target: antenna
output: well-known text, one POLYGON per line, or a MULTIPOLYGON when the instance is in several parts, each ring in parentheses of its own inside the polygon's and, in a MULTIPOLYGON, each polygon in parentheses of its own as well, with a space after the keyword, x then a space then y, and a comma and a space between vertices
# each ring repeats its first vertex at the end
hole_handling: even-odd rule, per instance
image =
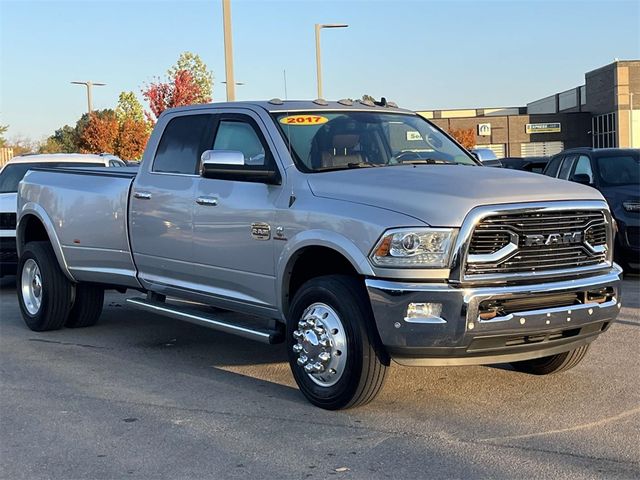
POLYGON ((287 88, 287 84, 286 69, 283 69, 284 87, 284 97, 286 101, 288 99, 287 88))

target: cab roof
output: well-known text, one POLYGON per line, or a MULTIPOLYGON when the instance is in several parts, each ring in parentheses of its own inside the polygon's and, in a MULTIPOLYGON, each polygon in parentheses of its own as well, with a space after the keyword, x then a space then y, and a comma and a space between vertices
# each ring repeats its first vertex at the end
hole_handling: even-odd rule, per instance
POLYGON ((381 112, 410 114, 415 115, 413 111, 400 108, 389 102, 386 106, 376 105, 369 102, 366 103, 358 100, 353 101, 349 105, 347 100, 332 101, 320 100, 287 100, 273 99, 268 101, 248 101, 226 102, 216 102, 208 104, 192 105, 170 109, 170 111, 180 111, 201 109, 205 107, 228 108, 256 107, 261 108, 270 113, 318 111, 337 111, 335 110, 381 112))

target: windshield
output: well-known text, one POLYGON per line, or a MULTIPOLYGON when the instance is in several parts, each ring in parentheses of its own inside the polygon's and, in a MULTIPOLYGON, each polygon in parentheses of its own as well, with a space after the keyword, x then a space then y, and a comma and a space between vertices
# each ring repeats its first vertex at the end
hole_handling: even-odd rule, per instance
POLYGON ((8 193, 17 192, 19 182, 21 181, 26 174, 28 170, 37 167, 103 167, 104 164, 75 162, 48 162, 46 163, 19 163, 6 165, 0 174, 0 193, 8 193))
POLYGON ((640 184, 640 155, 621 155, 619 156, 609 156, 597 158, 598 169, 602 183, 606 186, 635 185, 640 184))
POLYGON ((312 172, 351 168, 390 166, 408 164, 454 164, 477 165, 476 161, 460 147, 435 127, 417 115, 370 112, 341 111, 335 112, 278 113, 275 118, 289 144, 295 161, 302 171, 312 172))

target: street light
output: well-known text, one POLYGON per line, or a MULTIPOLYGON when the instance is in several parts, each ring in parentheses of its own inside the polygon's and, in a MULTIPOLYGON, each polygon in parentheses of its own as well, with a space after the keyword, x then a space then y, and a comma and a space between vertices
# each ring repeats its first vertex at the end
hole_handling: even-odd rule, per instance
POLYGON ((85 85, 87 89, 87 97, 88 109, 88 113, 91 114, 92 110, 92 87, 95 86, 104 86, 107 84, 103 83, 88 81, 83 82, 81 81, 73 81, 69 83, 76 84, 85 85))
POLYGON ((317 92, 318 98, 323 98, 322 89, 322 82, 321 59, 320 32, 321 29, 326 28, 346 28, 349 26, 346 24, 315 24, 315 35, 316 49, 317 83, 317 92))
POLYGON ((222 0, 223 24, 224 46, 225 63, 226 89, 227 102, 235 101, 235 87, 236 83, 234 79, 232 43, 231 16, 231 9, 230 0, 222 0))

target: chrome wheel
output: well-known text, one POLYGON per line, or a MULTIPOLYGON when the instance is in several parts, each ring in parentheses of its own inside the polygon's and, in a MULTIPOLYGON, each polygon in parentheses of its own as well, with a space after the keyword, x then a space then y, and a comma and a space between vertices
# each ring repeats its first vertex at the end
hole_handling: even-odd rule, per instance
POLYGON ((24 304, 29 314, 36 315, 40 309, 42 302, 42 295, 43 291, 41 275, 39 267, 35 260, 30 258, 25 261, 22 271, 21 278, 21 291, 24 304))
POLYGON ((314 303, 305 310, 298 324, 298 329, 293 332, 293 337, 298 342, 293 345, 293 351, 297 358, 297 364, 301 366, 313 382, 324 387, 329 387, 337 383, 344 372, 347 359, 347 343, 346 334, 342 323, 337 313, 329 306, 323 303, 314 303))

